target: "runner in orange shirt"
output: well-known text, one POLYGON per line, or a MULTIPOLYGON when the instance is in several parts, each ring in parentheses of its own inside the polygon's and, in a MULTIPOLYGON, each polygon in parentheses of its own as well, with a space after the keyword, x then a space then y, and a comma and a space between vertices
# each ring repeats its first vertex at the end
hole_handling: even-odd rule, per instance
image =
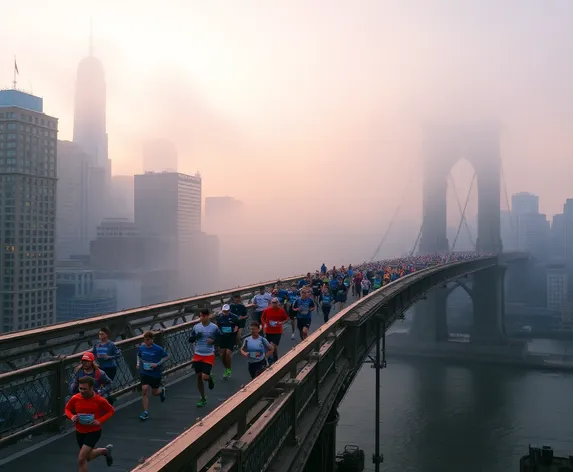
POLYGON ((283 331, 283 325, 291 320, 284 309, 280 307, 278 298, 275 297, 271 299, 271 305, 263 311, 261 318, 261 324, 262 324, 266 339, 273 344, 274 348, 272 358, 275 363, 278 359, 278 354, 277 349, 279 345, 283 331))
POLYGON ((79 472, 88 472, 88 462, 93 460, 99 456, 105 456, 108 467, 112 465, 113 461, 112 452, 113 446, 110 444, 103 448, 96 448, 96 445, 100 438, 102 431, 101 424, 111 418, 114 413, 114 409, 107 400, 94 392, 94 378, 85 376, 79 379, 78 384, 79 393, 72 396, 65 407, 65 414, 75 425, 77 442, 80 449, 78 458, 79 472))

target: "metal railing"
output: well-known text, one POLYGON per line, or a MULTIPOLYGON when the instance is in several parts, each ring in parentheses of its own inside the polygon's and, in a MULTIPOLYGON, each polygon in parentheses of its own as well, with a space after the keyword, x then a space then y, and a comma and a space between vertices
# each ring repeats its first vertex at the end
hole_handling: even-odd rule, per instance
POLYGON ((265 471, 273 462, 273 470, 302 470, 316 439, 330 411, 340 401, 376 340, 375 323, 383 320, 387 329, 408 308, 429 291, 459 277, 496 266, 499 258, 493 256, 428 268, 404 277, 376 291, 345 309, 287 353, 268 369, 212 412, 132 471, 135 472, 178 472, 203 470, 215 461, 209 472, 265 471), (262 404, 266 405, 253 422, 253 409, 262 404))
MULTIPOLYGON (((41 363, 62 355, 71 355, 91 349, 101 327, 106 326, 111 330, 110 339, 113 341, 129 339, 137 336, 150 329, 164 329, 191 321, 201 308, 208 307, 216 311, 223 304, 229 302, 232 295, 238 293, 245 300, 249 299, 257 293, 260 286, 268 286, 278 283, 274 280, 198 296, 176 300, 164 303, 132 309, 105 315, 100 315, 74 321, 59 323, 44 327, 0 335, 0 372, 20 369, 27 366, 41 363)), ((304 276, 297 276, 279 280, 283 284, 299 281, 304 276)))

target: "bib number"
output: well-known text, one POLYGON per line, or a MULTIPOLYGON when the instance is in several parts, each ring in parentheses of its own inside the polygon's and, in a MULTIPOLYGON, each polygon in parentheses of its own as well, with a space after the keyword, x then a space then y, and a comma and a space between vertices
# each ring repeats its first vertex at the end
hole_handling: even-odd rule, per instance
POLYGON ((143 365, 143 369, 147 371, 153 370, 152 369, 152 363, 146 362, 144 362, 143 365))
POLYGON ((270 323, 269 323, 271 327, 276 327, 278 324, 278 322, 274 321, 270 321, 270 323))
POLYGON ((228 334, 232 333, 232 327, 228 326, 224 326, 223 328, 222 326, 222 333, 228 334))
POLYGON ((259 359, 261 357, 261 353, 257 351, 255 352, 251 352, 249 353, 249 357, 253 359, 259 359))
POLYGON ((93 414, 78 414, 78 422, 83 425, 87 425, 91 424, 94 419, 95 418, 93 414))

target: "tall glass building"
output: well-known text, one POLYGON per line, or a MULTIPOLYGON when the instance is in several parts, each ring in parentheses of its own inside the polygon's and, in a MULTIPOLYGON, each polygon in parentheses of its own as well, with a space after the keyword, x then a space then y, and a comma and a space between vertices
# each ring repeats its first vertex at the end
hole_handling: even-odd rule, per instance
POLYGON ((43 99, 20 91, 13 90, 0 90, 0 332, 34 328, 55 322, 56 304, 55 255, 55 232, 56 214, 57 152, 56 148, 58 120, 43 113, 43 99))

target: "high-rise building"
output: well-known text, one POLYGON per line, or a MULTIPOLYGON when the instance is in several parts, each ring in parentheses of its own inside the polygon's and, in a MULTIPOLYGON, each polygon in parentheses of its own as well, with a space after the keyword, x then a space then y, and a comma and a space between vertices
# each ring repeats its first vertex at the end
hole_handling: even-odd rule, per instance
POLYGON ((528 214, 539 214, 539 197, 531 193, 525 192, 521 192, 513 195, 511 199, 512 213, 513 217, 517 217, 528 214))
POLYGON ((56 308, 55 251, 57 161, 57 142, 58 120, 43 113, 43 99, 17 90, 0 90, 0 223, 0 332, 32 328, 53 323, 55 319, 56 308))
POLYGON ((178 241, 190 240, 192 235, 201 232, 202 181, 199 173, 194 176, 171 172, 154 173, 150 172, 134 177, 134 221, 136 226, 146 236, 157 236, 178 241))
POLYGON ((90 163, 89 156, 75 143, 68 141, 57 141, 58 157, 57 174, 58 178, 57 193, 57 217, 56 232, 57 236, 56 253, 58 260, 67 259, 72 255, 89 254, 89 221, 88 217, 89 199, 89 185, 90 163))
POLYGON ((557 310, 561 310, 566 304, 568 300, 568 278, 566 269, 564 263, 556 263, 547 265, 546 287, 547 295, 547 308, 557 310))
POLYGON ((566 254, 566 215, 562 213, 563 214, 557 214, 553 216, 550 233, 550 241, 551 257, 555 260, 565 260, 566 254))
POLYGON ((78 64, 75 95, 73 139, 93 160, 92 165, 108 168, 108 138, 106 128, 106 87, 104 67, 100 60, 93 55, 91 46, 89 54, 78 64))
POLYGON ((96 237, 97 227, 108 213, 112 205, 110 198, 111 174, 111 162, 108 156, 108 138, 106 128, 106 86, 104 69, 102 63, 93 54, 93 49, 90 43, 89 55, 78 64, 75 95, 73 141, 86 153, 89 158, 88 204, 87 208, 88 234, 90 240, 96 237))
POLYGON ((518 249, 530 252, 538 261, 543 261, 549 259, 549 243, 550 227, 545 214, 525 214, 518 217, 517 233, 518 239, 518 249))
POLYGON ((95 272, 94 288, 100 291, 114 291, 118 310, 132 308, 175 299, 178 285, 177 255, 171 245, 157 238, 142 236, 132 222, 122 219, 105 219, 98 228, 97 240, 91 241, 90 266, 95 272))
POLYGON ((157 248, 168 248, 165 254, 176 255, 175 261, 169 263, 169 267, 179 271, 177 297, 188 296, 214 290, 218 276, 219 254, 219 238, 201 232, 201 187, 202 183, 200 175, 191 176, 177 173, 162 172, 164 173, 148 173, 135 176, 135 198, 134 209, 136 226, 147 238, 157 238, 157 248))
POLYGON ((168 140, 164 139, 156 139, 143 142, 143 157, 142 161, 144 173, 149 172, 177 172, 178 164, 178 155, 174 144, 168 140))

